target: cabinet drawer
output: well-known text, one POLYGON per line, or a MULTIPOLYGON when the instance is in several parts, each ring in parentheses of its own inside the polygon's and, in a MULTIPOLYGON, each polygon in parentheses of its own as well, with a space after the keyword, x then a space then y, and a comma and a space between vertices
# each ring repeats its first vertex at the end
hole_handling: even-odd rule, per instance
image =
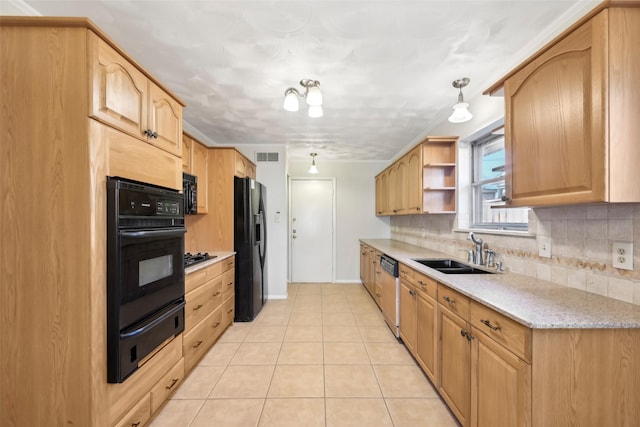
POLYGON ((206 352, 221 333, 223 329, 222 324, 222 306, 220 306, 202 321, 198 324, 184 336, 183 352, 185 367, 185 372, 189 372, 195 364, 206 352))
POLYGON ((222 273, 222 267, 223 263, 218 262, 207 267, 186 275, 185 280, 185 293, 189 292, 204 284, 211 279, 218 276, 222 273))
POLYGON ((225 272, 235 267, 235 257, 233 256, 229 258, 228 258, 223 261, 222 260, 223 266, 223 267, 222 271, 225 272))
POLYGON ((178 387, 184 378, 184 360, 182 357, 176 364, 152 389, 150 394, 151 396, 151 413, 155 413, 168 398, 178 387))
POLYGON ((186 294, 185 317, 185 331, 188 332, 190 330, 216 308, 220 305, 222 296, 222 277, 213 278, 205 284, 186 294))
POLYGON ((230 293, 232 294, 226 297, 222 307, 223 313, 223 327, 232 324, 234 319, 235 309, 235 297, 234 293, 230 293))
POLYGON ((222 283, 223 299, 226 300, 230 295, 234 293, 235 275, 235 269, 231 269, 224 272, 222 276, 222 283))
POLYGON ((438 285, 437 296, 438 303, 442 305, 466 321, 469 321, 470 302, 469 298, 451 289, 444 285, 439 283, 438 285))
POLYGON ((147 393, 119 422, 114 425, 116 427, 133 427, 144 426, 150 418, 152 413, 151 408, 151 400, 150 393, 147 393))
POLYGON ((413 282, 417 290, 422 293, 430 296, 435 299, 438 293, 437 288, 438 282, 417 271, 414 271, 413 276, 413 282))
POLYGON ((481 331, 506 348, 527 362, 531 362, 531 330, 525 326, 520 324, 509 318, 483 305, 473 301, 471 304, 471 318, 470 322, 477 330, 481 331))
POLYGON ((411 268, 401 263, 400 262, 398 270, 400 278, 403 279, 407 280, 412 283, 413 283, 414 275, 416 272, 411 268))

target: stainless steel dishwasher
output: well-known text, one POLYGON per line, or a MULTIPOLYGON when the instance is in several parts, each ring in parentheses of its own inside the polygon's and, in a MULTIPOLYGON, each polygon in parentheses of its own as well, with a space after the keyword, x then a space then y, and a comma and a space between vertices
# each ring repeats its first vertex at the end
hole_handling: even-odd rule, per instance
POLYGON ((398 261, 383 253, 380 260, 380 264, 382 271, 382 285, 381 308, 385 321, 396 337, 399 337, 399 286, 398 261))

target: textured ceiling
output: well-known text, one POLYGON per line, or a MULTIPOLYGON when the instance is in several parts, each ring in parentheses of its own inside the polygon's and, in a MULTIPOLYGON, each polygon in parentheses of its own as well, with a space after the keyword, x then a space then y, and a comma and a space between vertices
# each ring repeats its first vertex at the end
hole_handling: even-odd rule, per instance
POLYGON ((286 144, 290 158, 308 159, 311 151, 319 152, 319 158, 337 159, 388 160, 408 144, 422 136, 449 114, 458 94, 450 83, 458 77, 470 77, 471 83, 464 91, 467 99, 479 93, 496 80, 534 48, 531 44, 576 10, 591 2, 587 0, 433 1, 221 1, 210 0, 187 1, 86 0, 64 1, 24 1, 43 16, 88 16, 133 57, 187 103, 183 118, 193 127, 218 144, 286 144), (320 80, 324 99, 324 118, 308 118, 303 99, 300 111, 292 113, 282 109, 284 90, 306 78, 320 80))

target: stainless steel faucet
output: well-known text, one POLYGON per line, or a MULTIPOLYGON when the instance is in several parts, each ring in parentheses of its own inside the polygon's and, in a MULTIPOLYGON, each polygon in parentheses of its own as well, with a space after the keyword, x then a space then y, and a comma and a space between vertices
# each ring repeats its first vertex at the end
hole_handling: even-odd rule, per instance
POLYGON ((483 249, 482 251, 483 240, 475 237, 474 233, 473 232, 469 232, 467 239, 467 240, 471 240, 476 246, 476 248, 474 252, 474 263, 478 265, 482 265, 483 263, 483 249))

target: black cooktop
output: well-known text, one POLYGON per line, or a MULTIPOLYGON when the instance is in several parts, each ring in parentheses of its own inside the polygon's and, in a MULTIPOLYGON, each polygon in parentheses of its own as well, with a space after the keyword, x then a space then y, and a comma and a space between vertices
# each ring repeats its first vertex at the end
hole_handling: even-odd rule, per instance
POLYGON ((186 253, 184 257, 184 268, 189 267, 201 262, 218 257, 215 255, 211 255, 205 252, 205 253, 198 252, 197 254, 186 253))

